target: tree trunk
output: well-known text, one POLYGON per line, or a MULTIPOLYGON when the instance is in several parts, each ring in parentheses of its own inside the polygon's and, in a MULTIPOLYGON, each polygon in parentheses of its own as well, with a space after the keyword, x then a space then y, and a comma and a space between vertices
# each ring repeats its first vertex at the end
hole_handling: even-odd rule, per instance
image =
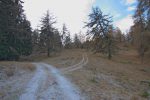
POLYGON ((143 65, 144 54, 144 50, 143 37, 143 33, 141 33, 141 43, 140 50, 141 62, 143 65))
POLYGON ((111 41, 112 42, 110 38, 108 41, 108 59, 111 59, 112 57, 111 48, 111 43, 112 45, 111 41))
POLYGON ((48 39, 47 44, 47 56, 50 57, 50 39, 48 39))
POLYGON ((141 58, 141 62, 143 65, 144 53, 144 32, 142 31, 144 31, 141 15, 140 17, 141 29, 141 42, 140 46, 141 44, 140 49, 140 53, 141 55, 140 54, 141 58))
POLYGON ((50 57, 50 48, 48 46, 47 52, 47 56, 50 57))

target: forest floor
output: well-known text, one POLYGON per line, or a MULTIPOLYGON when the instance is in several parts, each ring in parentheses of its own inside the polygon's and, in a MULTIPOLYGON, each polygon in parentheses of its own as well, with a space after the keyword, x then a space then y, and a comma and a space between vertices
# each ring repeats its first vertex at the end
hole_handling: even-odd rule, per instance
MULTIPOLYGON (((43 91, 37 93, 39 100, 48 100, 44 97, 54 100, 62 100, 61 93, 57 92, 60 90, 59 86, 64 88, 62 84, 69 84, 69 91, 75 91, 66 94, 72 93, 69 95, 75 95, 77 98, 71 100, 77 100, 82 96, 86 98, 86 100, 149 100, 150 89, 149 84, 150 86, 150 64, 149 59, 145 60, 144 64, 141 64, 139 58, 137 54, 134 50, 123 50, 119 52, 115 57, 114 55, 112 60, 108 60, 107 57, 101 54, 94 54, 85 50, 75 49, 71 49, 69 50, 65 50, 61 53, 54 56, 48 58, 43 55, 29 58, 37 62, 41 62, 43 64, 49 64, 55 66, 55 68, 49 69, 51 67, 42 67, 40 71, 40 75, 36 75, 37 69, 36 65, 30 63, 32 62, 0 62, 0 99, 5 100, 17 100, 18 96, 22 100, 21 98, 31 92, 34 94, 37 88, 35 86, 32 90, 24 87, 30 87, 29 83, 30 84, 34 83, 34 87, 36 83, 41 84, 48 84, 42 86, 53 86, 49 89, 48 87, 39 88, 39 91, 43 91), (51 71, 51 75, 46 73, 53 70, 58 70, 57 75, 66 81, 55 82, 57 79, 55 75, 51 71), (42 81, 41 79, 46 79, 45 83, 38 83, 42 81), (37 77, 37 79, 34 80, 34 77, 37 77), (53 83, 60 83, 54 85, 53 83), (42 92, 45 90, 48 92, 42 92), (53 98, 57 96, 59 98, 53 98), (51 94, 51 97, 48 96, 51 94), (44 73, 41 71, 45 71, 44 73)), ((69 100, 64 98, 63 100, 69 100)), ((33 98, 35 96, 30 96, 33 98)), ((44 66, 46 65, 41 65, 44 66)))

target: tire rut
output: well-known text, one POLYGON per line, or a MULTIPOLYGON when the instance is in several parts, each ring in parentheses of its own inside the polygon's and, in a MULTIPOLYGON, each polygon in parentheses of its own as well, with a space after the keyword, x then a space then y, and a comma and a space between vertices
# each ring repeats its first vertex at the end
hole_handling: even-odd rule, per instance
POLYGON ((20 97, 19 100, 36 100, 37 98, 36 99, 37 95, 37 94, 41 85, 42 85, 43 81, 45 81, 46 77, 46 74, 42 67, 43 66, 41 66, 38 64, 33 63, 37 66, 37 68, 35 74, 28 84, 27 84, 26 88, 24 92, 20 97))
POLYGON ((70 66, 66 68, 62 69, 63 74, 64 73, 67 73, 78 70, 79 69, 80 69, 88 63, 88 59, 87 54, 83 54, 82 57, 82 59, 79 63, 72 66, 70 66))
POLYGON ((84 100, 83 97, 81 99, 81 94, 77 88, 66 78, 65 78, 59 70, 50 65, 43 63, 34 63, 34 66, 35 64, 37 68, 35 74, 31 79, 25 88, 25 89, 24 93, 20 96, 19 100, 84 100))

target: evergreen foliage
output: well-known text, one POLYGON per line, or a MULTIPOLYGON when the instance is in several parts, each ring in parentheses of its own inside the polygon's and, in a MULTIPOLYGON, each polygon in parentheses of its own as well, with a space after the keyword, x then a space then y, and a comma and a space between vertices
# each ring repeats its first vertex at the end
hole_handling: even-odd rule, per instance
POLYGON ((23 12, 24 12, 22 4, 23 2, 20 0, 1 0, 0 5, 0 40, 0 60, 17 60, 19 57, 20 56, 24 55, 28 55, 32 53, 31 33, 32 32, 31 30, 30 23, 26 18, 23 12))

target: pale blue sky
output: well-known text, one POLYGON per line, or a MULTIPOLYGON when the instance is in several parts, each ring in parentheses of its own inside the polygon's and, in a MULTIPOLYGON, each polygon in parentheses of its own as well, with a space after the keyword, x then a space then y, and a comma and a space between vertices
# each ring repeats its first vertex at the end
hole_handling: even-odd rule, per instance
POLYGON ((88 14, 90 13, 92 7, 94 6, 98 6, 105 14, 111 14, 109 15, 113 16, 114 26, 118 27, 124 32, 130 28, 133 24, 133 21, 132 16, 134 13, 134 12, 136 5, 136 0, 22 0, 26 3, 22 4, 24 5, 25 13, 27 16, 28 20, 30 20, 31 24, 33 29, 37 28, 37 26, 40 26, 40 22, 41 18, 46 11, 49 10, 51 14, 55 16, 57 20, 57 24, 54 25, 61 31, 63 22, 64 24, 65 22, 67 26, 71 33, 71 34, 78 33, 81 31, 84 33, 86 32, 86 29, 82 28, 86 25, 85 24, 84 22, 86 22, 88 18, 88 14))
POLYGON ((129 0, 132 1, 131 3, 127 3, 127 1, 125 0, 96 0, 96 3, 95 1, 94 6, 97 6, 102 9, 103 12, 110 14, 113 16, 114 16, 115 19, 114 20, 122 19, 123 18, 128 15, 133 15, 136 7, 136 2, 133 2, 135 0, 129 0))
POLYGON ((114 25, 120 28, 121 28, 122 31, 125 32, 128 30, 133 23, 132 17, 134 13, 136 8, 137 2, 136 0, 96 0, 94 4, 94 6, 98 6, 105 14, 111 14, 109 15, 113 16, 114 25))

